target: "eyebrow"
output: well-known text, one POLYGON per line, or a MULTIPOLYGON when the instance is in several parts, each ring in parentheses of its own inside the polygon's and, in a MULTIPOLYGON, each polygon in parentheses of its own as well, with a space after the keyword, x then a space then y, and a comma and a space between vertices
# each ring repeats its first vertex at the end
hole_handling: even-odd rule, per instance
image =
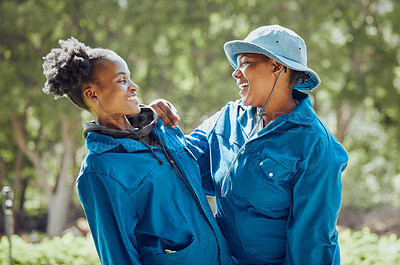
POLYGON ((117 77, 120 75, 130 75, 130 73, 123 72, 119 72, 114 76, 117 77))
POLYGON ((252 57, 247 54, 243 54, 237 57, 238 61, 239 60, 245 57, 247 57, 251 58, 252 57))

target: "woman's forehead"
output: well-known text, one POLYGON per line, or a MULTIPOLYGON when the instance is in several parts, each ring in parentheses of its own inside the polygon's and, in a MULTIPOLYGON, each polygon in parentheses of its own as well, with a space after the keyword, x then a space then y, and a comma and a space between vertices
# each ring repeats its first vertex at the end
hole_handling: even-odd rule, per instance
POLYGON ((237 54, 236 60, 239 61, 243 59, 248 58, 262 59, 269 58, 266 55, 257 53, 241 53, 237 54))
POLYGON ((100 60, 99 61, 98 67, 101 68, 107 68, 120 69, 124 69, 125 72, 129 72, 129 70, 128 66, 125 61, 125 60, 118 56, 114 56, 116 57, 108 58, 104 58, 100 60))

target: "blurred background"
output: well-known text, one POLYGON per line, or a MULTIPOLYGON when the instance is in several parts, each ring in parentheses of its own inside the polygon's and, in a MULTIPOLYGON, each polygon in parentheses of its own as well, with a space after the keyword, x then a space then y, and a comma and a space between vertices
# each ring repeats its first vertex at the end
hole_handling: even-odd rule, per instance
MULTIPOLYGON (((222 47, 226 41, 245 38, 256 27, 269 24, 279 24, 295 31, 305 39, 308 51, 308 65, 320 75, 323 83, 310 94, 317 113, 344 146, 350 155, 350 163, 343 176, 344 187, 342 209, 338 224, 344 229, 360 230, 365 226, 379 236, 393 234, 400 235, 400 5, 398 0, 333 0, 329 1, 309 0, 288 1, 264 0, 77 0, 0 0, 0 186, 10 186, 14 194, 14 234, 42 233, 50 237, 62 235, 65 230, 76 226, 84 215, 75 188, 75 182, 85 150, 81 131, 83 123, 91 120, 90 115, 77 108, 65 98, 56 100, 42 93, 45 78, 42 72, 43 57, 53 48, 59 48, 58 40, 72 36, 92 47, 102 47, 114 50, 127 61, 132 73, 131 79, 140 86, 139 97, 141 102, 147 104, 157 98, 166 98, 175 105, 181 117, 180 126, 185 133, 189 133, 206 118, 222 108, 228 101, 239 99, 238 89, 231 75, 233 70, 226 58, 222 47)), ((4 211, 0 215, 0 235, 4 234, 4 211)))

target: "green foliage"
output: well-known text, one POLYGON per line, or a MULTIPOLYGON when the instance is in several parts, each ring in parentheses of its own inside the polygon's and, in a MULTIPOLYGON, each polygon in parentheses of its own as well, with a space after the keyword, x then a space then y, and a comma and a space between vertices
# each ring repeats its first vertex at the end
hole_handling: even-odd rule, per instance
MULTIPOLYGON (((100 263, 91 237, 75 237, 71 234, 67 234, 62 237, 47 238, 43 239, 41 243, 29 243, 25 241, 20 237, 16 235, 12 236, 12 257, 15 265, 46 265, 53 264, 76 265, 99 265, 100 263)), ((8 264, 9 256, 9 240, 4 236, 0 242, 0 264, 8 264)))
MULTIPOLYGON (((0 91, 0 165, 7 174, 0 172, 0 184, 14 186, 16 177, 29 181, 24 208, 43 209, 37 205, 43 203, 43 186, 30 161, 25 156, 21 161, 23 172, 19 174, 15 163, 21 154, 14 141, 15 133, 10 125, 10 114, 16 115, 25 126, 27 145, 40 154, 46 168, 50 173, 49 182, 54 188, 61 166, 62 148, 60 126, 64 119, 80 124, 91 118, 82 116, 78 109, 66 99, 56 101, 41 92, 45 79, 42 73, 42 59, 53 47, 59 47, 57 41, 73 36, 92 47, 100 46, 112 49, 126 59, 132 74, 132 80, 139 85, 138 97, 146 104, 157 98, 166 98, 175 105, 181 117, 180 127, 188 134, 203 120, 220 109, 227 102, 238 98, 238 90, 231 76, 232 68, 227 61, 222 47, 226 41, 244 38, 252 30, 261 25, 278 24, 294 29, 307 43, 308 65, 319 73, 323 83, 311 95, 318 114, 336 134, 350 155, 349 165, 344 175, 343 205, 369 207, 379 203, 388 203, 400 207, 400 157, 397 152, 400 148, 400 44, 400 2, 395 0, 331 0, 323 4, 318 0, 241 0, 235 1, 213 0, 170 0, 26 0, 22 1, 4 0, 0 3, 0 91)), ((75 171, 70 174, 76 176, 82 156, 81 149, 77 155, 75 171)), ((83 143, 79 129, 73 135, 83 143)), ((16 192, 17 206, 22 192, 16 192)))
POLYGON ((343 177, 344 188, 343 195, 343 206, 354 206, 368 209, 373 207, 374 205, 385 204, 400 208, 400 158, 398 154, 399 144, 395 140, 394 130, 390 130, 375 120, 379 118, 379 113, 372 114, 364 113, 356 113, 352 123, 354 125, 349 128, 348 135, 343 144, 347 147, 351 147, 349 166, 343 177))
POLYGON ((370 232, 368 228, 365 228, 361 231, 352 232, 349 230, 340 231, 339 242, 341 253, 341 265, 379 265, 400 264, 400 239, 394 233, 389 236, 384 236, 379 238, 376 234, 370 232))
MULTIPOLYGON (((75 237, 70 234, 67 234, 62 237, 48 238, 43 239, 41 243, 28 243, 18 236, 14 235, 12 238, 12 252, 14 264, 33 265, 64 264, 79 265, 99 265, 100 263, 91 237, 75 237)), ((341 265, 367 265, 400 264, 400 238, 397 238, 395 234, 388 236, 379 237, 366 228, 361 231, 356 231, 344 230, 339 232, 339 243, 341 251, 341 265)), ((2 237, 0 244, 0 264, 7 264, 8 260, 8 255, 9 243, 7 237, 2 237)))

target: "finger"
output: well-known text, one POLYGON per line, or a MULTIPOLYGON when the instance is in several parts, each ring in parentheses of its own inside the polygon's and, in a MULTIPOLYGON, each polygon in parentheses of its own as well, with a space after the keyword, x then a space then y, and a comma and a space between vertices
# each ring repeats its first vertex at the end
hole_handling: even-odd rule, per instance
POLYGON ((173 112, 174 117, 170 117, 171 120, 176 120, 176 125, 177 123, 180 119, 178 112, 175 107, 175 106, 171 104, 171 103, 167 101, 168 104, 171 109, 172 114, 173 112))
POLYGON ((179 116, 176 115, 176 110, 174 111, 171 106, 173 106, 167 102, 161 102, 156 105, 159 107, 160 111, 160 118, 164 123, 166 125, 173 128, 177 125, 179 120, 179 116))
POLYGON ((173 127, 174 125, 172 121, 170 120, 169 119, 167 115, 164 111, 164 109, 168 109, 169 108, 165 103, 159 102, 153 102, 148 106, 151 107, 157 113, 158 119, 161 119, 166 126, 173 127))
POLYGON ((157 99, 153 101, 148 105, 151 107, 155 110, 160 119, 162 120, 165 125, 173 128, 176 124, 177 125, 180 118, 176 109, 171 103, 164 99, 157 99))

